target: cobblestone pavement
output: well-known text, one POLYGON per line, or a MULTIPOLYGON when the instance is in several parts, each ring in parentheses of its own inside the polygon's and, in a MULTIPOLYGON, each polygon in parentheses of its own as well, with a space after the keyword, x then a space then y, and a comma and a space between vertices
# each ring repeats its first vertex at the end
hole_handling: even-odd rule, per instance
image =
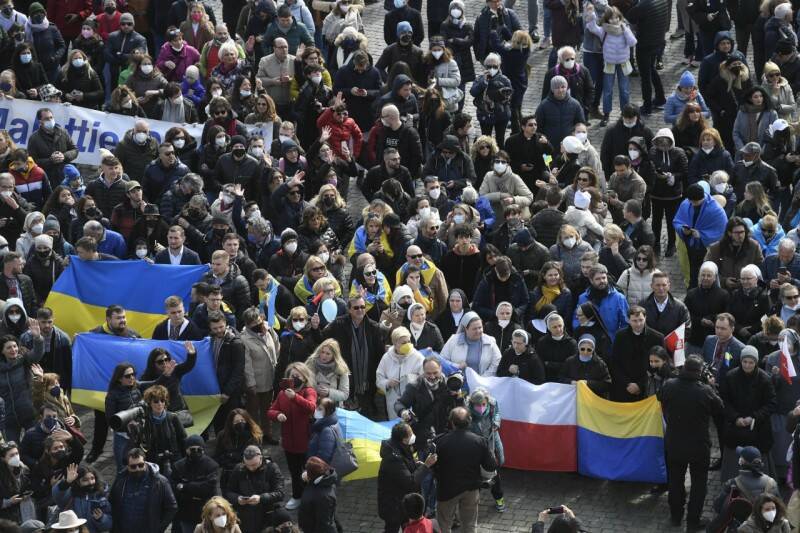
MULTIPOLYGON (((502 476, 508 510, 502 514, 495 512, 491 496, 486 491, 482 496, 479 518, 479 532, 528 532, 539 510, 564 503, 575 511, 588 531, 595 533, 612 533, 678 531, 669 525, 666 493, 656 496, 649 494, 650 485, 631 483, 617 483, 587 478, 571 473, 526 472, 503 470, 502 476)), ((347 533, 372 533, 383 531, 383 522, 377 517, 376 480, 363 480, 343 484, 338 492, 338 515, 347 533)), ((523 108, 527 112, 534 112, 537 106, 549 50, 535 49, 530 59, 531 77, 523 108)), ((369 40, 369 51, 377 60, 383 48, 383 2, 366 6, 363 18, 369 40)), ((668 95, 685 68, 681 64, 683 39, 668 42, 663 60, 665 68, 660 72, 668 95)), ((685 294, 685 286, 675 257, 661 260, 660 269, 671 274, 673 293, 682 298, 685 294)), ((113 480, 111 446, 108 442, 105 453, 97 463, 107 481, 113 480)), ((711 517, 710 505, 720 487, 718 472, 711 472, 709 478, 709 492, 706 502, 706 516, 711 517)), ((351 210, 355 218, 366 202, 353 182, 350 193, 351 210)), ((468 18, 473 21, 484 4, 479 0, 466 0, 466 9, 468 18)), ((631 78, 631 102, 641 104, 639 78, 631 78)), ((599 149, 604 131, 596 125, 590 128, 590 138, 594 146, 599 149)), ((660 113, 646 118, 646 122, 653 131, 666 126, 660 113)), ((272 447, 271 454, 286 473, 286 464, 279 447, 272 447)), ((516 3, 516 11, 521 21, 527 21, 527 2, 516 3)), ((91 413, 81 408, 89 432, 93 424, 91 413)), ((467 96, 466 112, 474 113, 471 97, 467 96)), ((212 0, 219 18, 222 4, 217 0, 212 0)), ((612 122, 619 118, 618 108, 612 114, 612 122)), ((670 31, 675 31, 676 22, 674 14, 670 31)), ((479 132, 476 119, 473 128, 479 132)), ((616 98, 613 106, 618 107, 619 103, 616 98)), ((482 68, 476 64, 476 73, 482 68)))

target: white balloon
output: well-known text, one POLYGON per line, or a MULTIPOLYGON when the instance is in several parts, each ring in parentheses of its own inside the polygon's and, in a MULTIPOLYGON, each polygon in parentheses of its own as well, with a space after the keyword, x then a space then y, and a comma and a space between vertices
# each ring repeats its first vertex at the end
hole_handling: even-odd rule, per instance
POLYGON ((323 316, 328 322, 332 322, 336 318, 338 310, 337 305, 334 299, 327 299, 322 302, 321 307, 321 312, 323 316))

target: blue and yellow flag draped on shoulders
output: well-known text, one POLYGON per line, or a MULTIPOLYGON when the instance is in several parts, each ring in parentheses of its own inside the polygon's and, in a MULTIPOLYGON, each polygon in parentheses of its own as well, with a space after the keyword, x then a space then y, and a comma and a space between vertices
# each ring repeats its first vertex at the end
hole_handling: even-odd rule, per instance
MULTIPOLYGON (((117 364, 124 362, 133 364, 139 378, 144 371, 149 353, 155 348, 160 347, 166 349, 174 360, 181 364, 187 358, 183 341, 133 339, 103 334, 81 333, 76 336, 73 347, 73 379, 72 402, 103 411, 106 393, 114 369, 117 364)), ((181 392, 194 418, 194 426, 186 430, 191 434, 197 434, 203 431, 210 423, 220 404, 220 390, 215 371, 210 338, 199 341, 193 341, 197 354, 197 360, 193 369, 181 379, 181 392)))
POLYGON ((144 337, 151 338, 154 327, 164 319, 164 300, 174 294, 188 303, 192 284, 198 281, 208 270, 208 266, 155 265, 142 261, 84 261, 75 256, 71 256, 69 265, 56 281, 46 302, 47 306, 53 309, 58 326, 71 336, 90 330, 105 322, 105 308, 116 303, 125 308, 128 326, 144 337))
POLYGON ((666 483, 666 471, 664 453, 664 430, 662 413, 660 404, 655 396, 633 403, 611 402, 594 394, 584 380, 577 384, 577 412, 578 470, 581 475, 617 481, 633 481, 657 483, 666 483))

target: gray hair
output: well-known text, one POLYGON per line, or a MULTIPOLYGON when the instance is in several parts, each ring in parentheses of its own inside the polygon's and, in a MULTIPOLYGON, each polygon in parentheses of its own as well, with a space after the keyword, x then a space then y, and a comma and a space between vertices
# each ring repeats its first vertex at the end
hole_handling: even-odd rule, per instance
POLYGON ((709 178, 709 183, 712 187, 717 184, 725 182, 726 183, 730 181, 730 176, 726 171, 722 170, 717 170, 712 173, 709 178))
POLYGON ((795 250, 796 252, 796 244, 792 239, 788 238, 783 238, 779 241, 778 245, 778 249, 791 249, 793 253, 795 250))
POLYGON ((478 197, 478 193, 472 186, 468 186, 463 189, 461 196, 461 199, 465 202, 469 203, 473 203, 477 201, 478 197))
POLYGON ((501 58, 499 54, 492 52, 494 53, 489 53, 484 60, 483 63, 484 66, 488 66, 488 62, 493 64, 495 63, 499 66, 502 62, 501 58))
POLYGON ((104 227, 99 221, 93 220, 88 220, 83 227, 84 235, 87 231, 91 232, 104 231, 104 227))
POLYGON ((268 234, 272 234, 272 227, 270 222, 262 217, 251 217, 248 221, 249 226, 254 230, 260 234, 264 235, 268 234))
POLYGON ((559 48, 557 52, 557 55, 559 62, 562 60, 565 54, 570 53, 574 56, 576 56, 577 55, 574 48, 570 46, 564 46, 560 48, 559 48))
POLYGON ((565 77, 558 75, 560 76, 555 76, 551 79, 550 86, 550 90, 554 90, 561 87, 568 87, 568 83, 565 77))
POLYGON ((546 316, 545 319, 545 323, 547 327, 549 327, 551 322, 555 321, 556 320, 560 320, 564 323, 564 320, 562 316, 556 312, 552 312, 546 316))
POLYGON ((704 270, 708 270, 712 272, 716 278, 717 274, 718 276, 718 267, 716 263, 712 261, 706 261, 701 264, 699 271, 701 272, 704 270))

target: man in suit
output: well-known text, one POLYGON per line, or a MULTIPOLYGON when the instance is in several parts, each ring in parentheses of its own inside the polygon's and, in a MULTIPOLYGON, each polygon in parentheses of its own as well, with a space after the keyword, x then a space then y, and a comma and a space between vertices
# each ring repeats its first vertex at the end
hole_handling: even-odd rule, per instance
POLYGON ((184 229, 178 225, 170 226, 167 237, 169 247, 156 254, 155 259, 155 264, 188 265, 201 265, 200 256, 194 251, 184 246, 186 238, 184 229))
POLYGON ((155 327, 152 338, 156 340, 202 340, 204 336, 204 332, 195 324, 186 318, 183 302, 181 298, 177 296, 169 296, 165 301, 165 308, 168 318, 155 327))
POLYGON ((218 381, 220 385, 221 399, 222 404, 216 414, 212 422, 216 433, 221 432, 230 411, 241 406, 241 396, 245 389, 245 346, 236 331, 228 326, 225 315, 218 311, 211 311, 208 317, 209 328, 218 381))
MULTIPOLYGON (((742 350, 746 345, 733 335, 735 328, 735 318, 730 313, 724 312, 718 314, 715 321, 715 334, 707 336, 704 342, 702 354, 705 362, 712 365, 716 382, 721 383, 729 370, 739 366, 742 350)), ((718 442, 723 443, 725 422, 723 416, 715 416, 713 420, 718 434, 718 442)), ((712 461, 710 469, 715 471, 721 467, 721 457, 712 461)))

